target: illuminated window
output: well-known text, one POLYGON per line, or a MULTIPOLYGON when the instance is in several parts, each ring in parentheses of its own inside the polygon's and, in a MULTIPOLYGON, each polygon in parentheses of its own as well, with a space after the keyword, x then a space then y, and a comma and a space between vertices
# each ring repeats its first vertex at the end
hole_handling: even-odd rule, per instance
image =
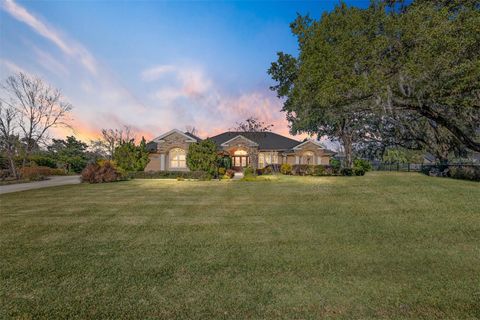
POLYGON ((186 168, 186 154, 185 150, 178 148, 173 148, 175 149, 171 149, 169 153, 170 165, 171 168, 186 168))
POLYGON ((258 162, 259 160, 259 168, 262 168, 270 164, 278 164, 278 153, 276 152, 263 152, 259 153, 258 162))
POLYGON ((313 165, 314 163, 314 153, 310 151, 306 151, 308 152, 303 153, 302 158, 302 164, 313 165))
POLYGON ((234 153, 235 156, 244 156, 248 155, 247 151, 243 150, 236 150, 234 153))

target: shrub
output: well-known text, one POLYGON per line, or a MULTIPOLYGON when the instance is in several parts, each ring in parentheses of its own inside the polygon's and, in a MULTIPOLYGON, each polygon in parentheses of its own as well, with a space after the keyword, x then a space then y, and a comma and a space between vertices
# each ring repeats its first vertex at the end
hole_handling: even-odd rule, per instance
POLYGON ((235 173, 236 172, 232 169, 227 169, 225 175, 226 176, 230 178, 231 180, 234 177, 235 173))
POLYGON ((304 165, 294 165, 292 169, 292 173, 295 175, 305 176, 306 175, 313 175, 315 171, 314 165, 308 165, 302 164, 304 165))
POLYGON ((346 176, 352 176, 354 173, 352 168, 342 168, 340 171, 341 175, 346 176))
POLYGON ((232 164, 231 158, 229 156, 225 155, 226 156, 219 157, 217 163, 218 166, 226 169, 230 169, 232 164))
POLYGON ((94 183, 101 183, 119 181, 125 179, 124 175, 121 170, 117 168, 113 161, 104 161, 99 164, 93 163, 88 165, 82 172, 81 178, 83 182, 94 183))
POLYGON ((287 163, 283 164, 282 164, 280 168, 280 172, 285 175, 291 175, 292 173, 292 165, 287 163))
POLYGON ((294 165, 292 168, 292 174, 294 175, 298 175, 302 176, 306 175, 307 171, 307 169, 308 165, 294 165))
POLYGON ((274 172, 274 167, 271 165, 267 165, 267 166, 262 169, 264 170, 262 170, 264 175, 269 175, 274 173, 275 171, 274 172))
POLYGON ((354 167, 353 170, 353 174, 357 176, 364 176, 366 172, 366 171, 363 167, 359 166, 360 167, 354 167))
POLYGON ((11 173, 9 169, 1 169, 0 172, 0 180, 4 180, 10 177, 11 175, 11 173))
POLYGON ((421 170, 421 172, 427 175, 432 176, 446 177, 448 174, 448 165, 422 165, 421 170))
POLYGON ((244 177, 252 177, 256 175, 256 171, 251 167, 246 167, 244 170, 244 177))
POLYGON ((315 167, 314 165, 313 171, 313 175, 316 176, 321 176, 325 175, 325 169, 323 165, 316 165, 315 167))
POLYGON ((480 166, 466 165, 462 165, 464 166, 450 166, 449 169, 448 175, 452 178, 459 179, 476 181, 480 181, 480 166))
POLYGON ((34 166, 30 167, 24 167, 19 169, 20 178, 34 181, 41 180, 42 180, 49 176, 56 175, 65 175, 65 171, 62 169, 53 169, 48 167, 40 166, 34 166))
POLYGON ((340 172, 341 164, 340 160, 332 158, 331 158, 329 162, 330 162, 330 165, 335 173, 339 173, 340 172))
POLYGON ((369 161, 368 160, 360 159, 355 159, 353 164, 354 168, 362 168, 364 171, 364 173, 370 171, 371 171, 372 167, 369 161))
POLYGON ((190 144, 186 158, 187 165, 190 170, 195 171, 203 171, 207 172, 212 176, 216 174, 217 170, 218 161, 217 148, 215 143, 210 139, 206 139, 199 142, 194 143, 190 144))
POLYGON ((205 179, 207 174, 202 171, 149 171, 145 172, 141 171, 142 172, 133 172, 128 174, 128 178, 143 179, 176 179, 180 177, 186 179, 205 179))
POLYGON ((218 174, 221 176, 225 175, 226 171, 226 169, 222 167, 218 168, 218 174))
POLYGON ((31 162, 35 163, 36 166, 46 167, 53 168, 57 168, 57 165, 56 160, 48 156, 40 155, 32 155, 34 156, 30 156, 29 159, 31 162))

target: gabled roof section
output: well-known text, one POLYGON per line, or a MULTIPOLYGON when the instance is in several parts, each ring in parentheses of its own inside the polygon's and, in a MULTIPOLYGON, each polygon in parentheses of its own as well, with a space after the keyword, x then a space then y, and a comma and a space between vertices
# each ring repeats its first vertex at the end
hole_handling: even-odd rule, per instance
POLYGON ((247 138, 242 135, 238 135, 222 143, 221 146, 228 146, 229 143, 235 140, 240 138, 245 140, 249 142, 250 144, 254 146, 258 146, 258 143, 247 138))
POLYGON ((297 145, 292 149, 296 150, 299 149, 303 146, 309 143, 311 143, 317 146, 322 149, 325 149, 325 147, 317 141, 308 139, 301 143, 297 145))
POLYGON ((186 142, 196 142, 200 139, 197 137, 195 137, 195 136, 188 133, 188 134, 177 129, 174 129, 152 140, 152 142, 157 142, 155 143, 161 142, 162 139, 174 133, 176 133, 182 135, 186 138, 186 142))
POLYGON ((323 149, 325 154, 328 154, 333 155, 337 153, 333 151, 326 148, 318 141, 309 139, 299 144, 293 148, 292 147, 293 152, 295 150, 301 149, 301 147, 309 143, 311 143, 317 146, 321 149, 323 149))
POLYGON ((292 148, 300 143, 299 141, 271 132, 250 132, 228 131, 230 132, 225 132, 210 138, 220 147, 225 143, 237 137, 237 136, 241 136, 248 140, 252 141, 258 145, 259 150, 277 150, 279 151, 292 149, 292 148))
POLYGON ((204 140, 199 137, 189 132, 184 132, 184 133, 192 138, 198 140, 196 141, 201 141, 204 140))

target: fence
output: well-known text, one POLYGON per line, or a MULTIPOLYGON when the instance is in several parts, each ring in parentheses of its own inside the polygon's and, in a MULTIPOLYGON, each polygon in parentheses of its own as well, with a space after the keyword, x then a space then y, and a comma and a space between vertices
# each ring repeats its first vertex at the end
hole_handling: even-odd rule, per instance
POLYGON ((413 172, 417 172, 421 171, 423 164, 415 163, 372 163, 372 166, 373 170, 378 171, 398 171, 413 172))

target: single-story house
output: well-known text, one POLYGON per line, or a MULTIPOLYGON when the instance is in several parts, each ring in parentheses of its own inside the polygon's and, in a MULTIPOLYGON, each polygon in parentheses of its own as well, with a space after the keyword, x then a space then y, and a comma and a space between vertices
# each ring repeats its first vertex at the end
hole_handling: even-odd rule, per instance
MULTIPOLYGON (((317 141, 311 140, 299 141, 271 132, 235 132, 229 131, 209 138, 216 143, 219 154, 229 155, 232 160, 232 165, 235 170, 241 170, 246 167, 262 168, 270 164, 280 164, 287 163, 292 164, 327 165, 335 152, 327 149, 317 141)), ((189 133, 174 129, 154 139, 147 144, 150 160, 144 171, 187 171, 186 157, 190 144, 198 142, 203 139, 189 133)))

